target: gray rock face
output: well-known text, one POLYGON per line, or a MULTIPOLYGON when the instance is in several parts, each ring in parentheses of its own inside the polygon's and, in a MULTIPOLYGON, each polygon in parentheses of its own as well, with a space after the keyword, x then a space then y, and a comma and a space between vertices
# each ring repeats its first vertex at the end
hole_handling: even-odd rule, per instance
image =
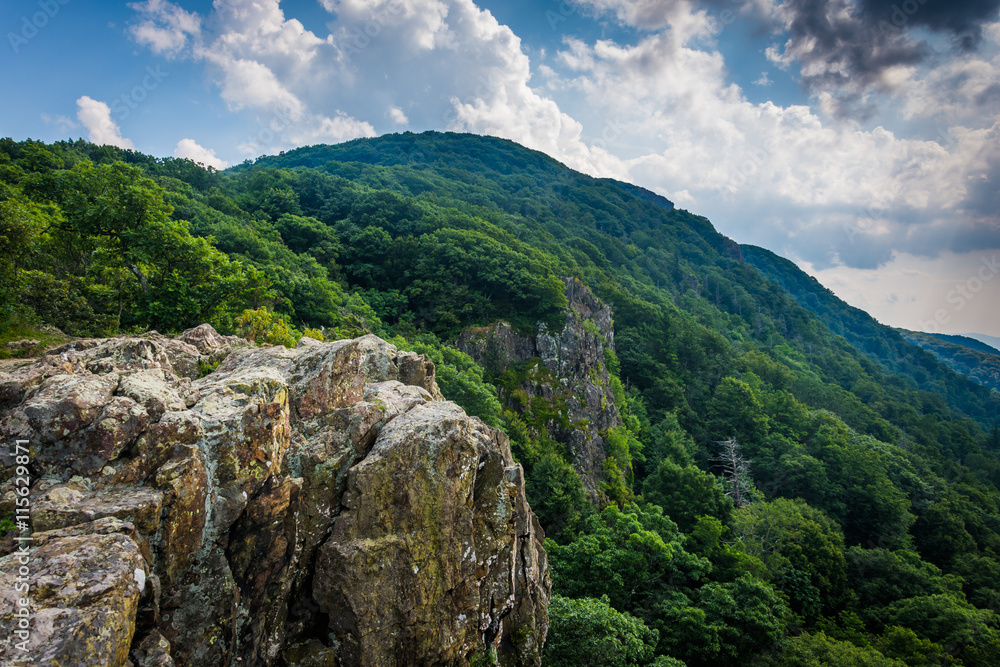
MULTIPOLYGON (((525 499, 522 469, 512 461, 507 437, 440 398, 432 362, 371 336, 323 344, 310 342, 293 349, 252 347, 203 325, 174 340, 159 336, 79 341, 0 376, 0 437, 30 442, 32 546, 28 552, 33 655, 36 664, 99 665, 348 665, 468 664, 475 656, 492 652, 503 665, 538 665, 546 631, 550 583, 540 528, 525 499), (218 362, 218 369, 203 378, 197 375, 218 362)), ((16 498, 9 450, 0 450, 5 473, 0 513, 12 511, 16 498)), ((0 624, 11 627, 18 604, 6 579, 0 597, 0 624)), ((15 657, 13 638, 0 638, 0 663, 15 657)), ((0 559, 3 577, 17 571, 17 551, 0 559)), ((9 538, 0 545, 0 554, 18 548, 9 538)))
POLYGON ((622 421, 610 385, 604 350, 614 350, 614 334, 611 308, 595 297, 583 283, 574 278, 563 278, 569 304, 564 328, 559 334, 551 334, 542 326, 534 336, 521 336, 507 322, 498 322, 491 327, 465 330, 456 345, 483 366, 498 371, 518 369, 519 389, 524 395, 520 402, 510 395, 500 396, 512 407, 521 411, 531 424, 532 403, 536 400, 544 401, 556 417, 541 425, 555 440, 567 444, 575 467, 593 500, 598 500, 605 456, 604 435, 607 430, 621 425, 622 421))

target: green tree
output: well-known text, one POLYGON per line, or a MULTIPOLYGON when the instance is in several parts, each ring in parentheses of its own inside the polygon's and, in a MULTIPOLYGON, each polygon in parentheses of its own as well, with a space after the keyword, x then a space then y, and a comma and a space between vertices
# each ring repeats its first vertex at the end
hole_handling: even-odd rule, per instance
POLYGON ((613 504, 590 519, 586 527, 574 541, 564 546, 546 540, 554 586, 565 594, 574 597, 599 597, 607 595, 613 607, 643 616, 663 591, 692 584, 702 578, 710 568, 709 562, 686 551, 674 524, 652 507, 642 509, 633 505, 620 510, 613 504))
POLYGON ((594 512, 579 476, 570 464, 553 451, 547 450, 532 464, 526 480, 526 493, 532 508, 546 532, 546 536, 558 542, 562 542, 568 538, 572 538, 583 522, 594 512))
POLYGON ((733 509, 733 503, 714 476, 704 472, 692 465, 681 466, 668 459, 663 459, 656 469, 643 483, 643 496, 646 501, 662 507, 664 511, 679 527, 683 532, 689 532, 694 526, 698 518, 706 515, 716 517, 726 523, 730 521, 733 509))
POLYGON ((58 212, 51 206, 41 206, 24 198, 16 188, 0 182, 0 249, 0 301, 0 332, 11 323, 23 288, 21 273, 27 265, 27 261, 36 253, 42 232, 49 226, 58 222, 58 212))
POLYGON ((757 391, 746 382, 732 377, 724 377, 715 390, 709 413, 709 427, 713 441, 731 437, 742 443, 761 443, 767 434, 769 426, 769 421, 765 413, 757 391))
POLYGON ((744 575, 734 581, 722 583, 710 582, 689 594, 676 593, 665 597, 656 605, 651 627, 659 631, 661 640, 658 650, 680 658, 692 667, 720 665, 748 665, 758 656, 774 648, 784 636, 786 606, 777 593, 767 583, 748 575, 744 575))
POLYGON ((802 500, 779 499, 768 502, 757 502, 736 511, 734 518, 734 531, 741 541, 747 553, 763 562, 774 585, 789 596, 793 611, 815 621, 822 612, 837 610, 844 604, 847 594, 847 578, 843 536, 838 525, 821 511, 810 506, 802 500))
POLYGON ((628 614, 617 611, 609 605, 607 598, 595 599, 590 598, 572 599, 553 594, 549 608, 549 629, 544 654, 544 664, 550 667, 630 667, 652 663, 658 635, 640 620, 628 614))
POLYGON ((763 662, 769 667, 908 667, 906 663, 887 657, 875 649, 860 647, 849 642, 834 639, 821 632, 803 634, 789 639, 778 654, 770 657, 763 662))

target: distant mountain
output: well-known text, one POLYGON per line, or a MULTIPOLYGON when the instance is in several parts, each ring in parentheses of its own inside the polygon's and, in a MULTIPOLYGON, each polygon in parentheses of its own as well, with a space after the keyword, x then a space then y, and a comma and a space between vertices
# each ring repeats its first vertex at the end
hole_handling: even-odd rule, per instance
POLYGON ((1000 355, 1000 351, 995 347, 973 337, 964 335, 955 335, 935 333, 919 332, 923 333, 946 342, 961 346, 989 354, 1000 355))
POLYGON ((997 351, 996 353, 1000 354, 1000 337, 977 333, 965 333, 964 337, 970 338, 984 343, 997 351))
POLYGON ((1000 352, 989 346, 976 340, 963 336, 932 334, 897 329, 905 339, 932 353, 938 359, 956 372, 966 376, 981 384, 994 390, 1000 391, 1000 352))
MULTIPOLYGON (((982 398, 983 387, 988 392, 992 366, 988 364, 985 376, 977 375, 973 378, 971 365, 962 366, 963 370, 954 369, 941 357, 905 337, 901 331, 880 323, 866 312, 849 305, 792 262, 766 249, 744 244, 742 250, 747 261, 761 271, 763 275, 786 291, 802 306, 819 316, 830 330, 846 339, 851 345, 898 374, 906 377, 920 389, 945 395, 950 405, 957 409, 969 408, 968 397, 977 393, 982 398)), ((988 428, 998 417, 990 411, 979 413, 978 420, 988 428)))

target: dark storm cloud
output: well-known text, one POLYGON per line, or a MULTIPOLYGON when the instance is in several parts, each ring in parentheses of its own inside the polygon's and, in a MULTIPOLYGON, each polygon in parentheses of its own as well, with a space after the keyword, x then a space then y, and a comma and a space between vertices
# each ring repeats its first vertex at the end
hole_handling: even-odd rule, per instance
POLYGON ((908 3, 900 0, 861 0, 861 8, 863 13, 869 20, 886 21, 893 25, 900 22, 900 14, 905 17, 904 25, 908 27, 921 26, 940 32, 949 32, 957 38, 959 46, 965 49, 975 48, 981 37, 981 26, 985 23, 996 20, 1000 9, 1000 0, 912 0, 908 3))
POLYGON ((788 0, 781 5, 781 11, 785 16, 789 42, 786 46, 786 54, 794 55, 803 68, 803 84, 811 90, 848 89, 860 91, 880 83, 883 72, 891 67, 919 63, 926 55, 928 49, 910 39, 905 30, 897 28, 890 23, 883 25, 860 13, 859 9, 844 0, 788 0))
POLYGON ((858 4, 847 0, 786 0, 777 7, 784 21, 782 28, 789 35, 784 55, 795 59, 802 68, 802 84, 811 92, 829 91, 837 96, 838 114, 856 117, 869 115, 873 110, 861 102, 866 92, 888 85, 882 76, 892 67, 919 64, 932 53, 925 43, 914 40, 911 34, 912 28, 921 27, 952 34, 961 50, 972 50, 980 42, 982 24, 997 19, 1000 0, 858 0, 858 4))

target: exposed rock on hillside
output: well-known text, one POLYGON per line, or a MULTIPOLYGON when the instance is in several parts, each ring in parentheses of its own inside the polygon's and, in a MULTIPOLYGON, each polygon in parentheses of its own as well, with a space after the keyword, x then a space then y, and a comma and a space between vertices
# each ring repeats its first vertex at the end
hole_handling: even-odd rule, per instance
MULTIPOLYGON (((0 432, 5 442, 30 441, 32 548, 25 558, 7 536, 0 560, 0 624, 12 628, 18 603, 15 585, 22 559, 28 559, 31 611, 30 654, 37 664, 166 666, 171 665, 467 665, 476 655, 494 651, 503 665, 538 665, 546 631, 550 584, 540 528, 525 499, 522 471, 512 459, 506 437, 440 397, 431 362, 372 336, 324 344, 305 338, 297 349, 253 348, 203 325, 174 339, 158 336, 78 341, 0 375, 0 432)), ((3 448, 3 516, 15 502, 12 449, 3 448)), ((24 656, 7 635, 0 642, 0 663, 24 656)))
POLYGON ((577 278, 564 278, 568 303, 565 328, 558 334, 549 334, 543 326, 533 336, 522 336, 504 321, 490 327, 465 330, 456 345, 493 372, 513 371, 515 388, 508 387, 501 398, 521 411, 529 421, 569 447, 575 467, 592 498, 596 499, 602 478, 605 451, 602 433, 622 423, 610 385, 604 350, 614 351, 614 336, 611 307, 602 302, 577 278))

